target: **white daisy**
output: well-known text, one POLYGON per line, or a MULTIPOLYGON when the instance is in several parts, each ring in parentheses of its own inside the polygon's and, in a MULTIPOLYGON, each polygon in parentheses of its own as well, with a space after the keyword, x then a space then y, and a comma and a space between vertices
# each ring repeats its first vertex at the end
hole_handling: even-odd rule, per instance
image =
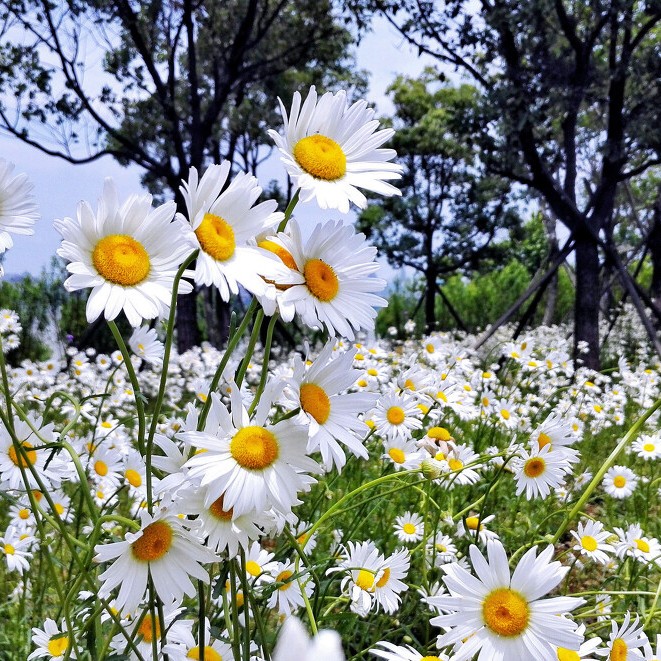
POLYGON ((388 196, 401 195, 400 191, 385 181, 401 178, 402 167, 390 162, 396 155, 395 150, 378 148, 393 136, 393 129, 376 130, 380 122, 374 119, 375 111, 362 99, 347 108, 346 92, 326 93, 319 100, 313 85, 301 107, 301 93, 295 92, 289 117, 281 99, 280 104, 285 130, 282 136, 272 129, 268 132, 278 148, 284 165, 297 188, 301 188, 301 199, 304 203, 314 198, 322 209, 336 209, 347 214, 350 201, 363 209, 367 204, 367 200, 357 187, 388 196))
POLYGON ((400 549, 388 557, 383 560, 379 569, 379 575, 374 584, 374 596, 377 602, 378 606, 382 607, 385 612, 391 614, 397 611, 401 600, 400 593, 408 590, 408 586, 401 580, 406 578, 410 565, 410 552, 406 549, 400 549))
POLYGON ((584 524, 579 521, 577 531, 570 531, 577 543, 573 549, 601 564, 606 564, 610 559, 607 553, 614 553, 616 549, 605 541, 613 534, 605 530, 602 522, 589 520, 584 524))
POLYGON ((661 545, 656 538, 645 535, 639 523, 629 525, 626 530, 616 527, 613 528, 618 537, 618 541, 615 545, 615 551, 617 556, 621 559, 627 557, 632 557, 641 562, 650 562, 654 561, 659 562, 661 559, 661 545))
POLYGON ((126 533, 125 541, 95 546, 97 563, 115 560, 99 577, 103 584, 99 592, 101 596, 107 597, 115 587, 120 586, 116 602, 118 609, 135 610, 145 594, 149 574, 160 598, 166 604, 179 603, 185 594, 192 596, 197 592, 189 576, 205 582, 209 580, 207 573, 199 564, 217 561, 216 554, 201 545, 198 539, 184 527, 181 519, 164 507, 151 515, 145 510, 140 511, 141 529, 138 533, 126 533))
MULTIPOLYGON (((560 646, 557 650, 557 657, 558 661, 596 661, 596 657, 592 655, 602 642, 601 638, 597 636, 584 641, 581 645, 578 651, 569 650, 560 646)), ((576 628, 576 633, 583 637, 585 636, 586 624, 581 624, 576 628)))
MULTIPOLYGON (((193 248, 183 237, 180 224, 171 222, 175 212, 175 202, 169 202, 152 209, 152 195, 131 195, 120 208, 112 179, 106 179, 104 190, 95 214, 89 204, 83 201, 79 204, 76 219, 67 218, 53 222, 55 227, 64 239, 57 253, 69 262, 67 269, 71 274, 64 284, 68 292, 92 287, 86 308, 87 320, 91 323, 103 313, 106 319, 113 320, 123 310, 131 326, 138 326, 143 320, 164 316, 170 305, 175 275, 181 263, 193 248)), ((189 293, 193 287, 181 280, 178 293, 189 293)))
POLYGON ((188 182, 184 182, 180 189, 187 208, 188 222, 179 213, 178 217, 187 227, 191 242, 200 250, 195 269, 195 281, 199 284, 218 287, 222 300, 229 301, 230 293, 237 295, 239 283, 253 294, 262 295, 267 286, 264 278, 274 281, 285 272, 279 260, 271 254, 256 245, 256 236, 266 231, 272 230, 285 215, 276 211, 277 202, 270 200, 254 205, 262 191, 256 178, 248 173, 238 173, 224 190, 232 163, 225 161, 218 165, 211 165, 199 180, 196 168, 191 168, 188 182))
MULTIPOLYGON (((44 629, 32 628, 32 641, 38 648, 28 656, 28 661, 40 658, 46 658, 50 661, 63 661, 71 643, 70 637, 64 623, 62 625, 62 631, 54 620, 47 618, 44 623, 44 629)), ((69 653, 68 658, 77 658, 73 647, 69 653)))
POLYGON ((641 435, 632 445, 631 450, 637 453, 637 455, 647 461, 660 458, 661 456, 661 439, 656 435, 641 435))
POLYGON ((344 661, 345 657, 342 651, 340 636, 336 631, 322 630, 311 640, 300 621, 294 616, 286 618, 279 635, 277 643, 271 661, 290 661, 294 659, 298 661, 344 661))
POLYGON ((31 193, 33 186, 28 180, 27 175, 23 173, 12 177, 14 164, 0 158, 0 255, 13 246, 13 240, 10 233, 22 235, 30 235, 34 233, 33 226, 40 216, 38 208, 31 193))
POLYGON ((146 326, 140 326, 134 330, 128 341, 128 345, 133 352, 142 359, 157 366, 162 364, 164 353, 164 345, 158 338, 157 331, 153 328, 149 328, 146 326))
POLYGON ((191 478, 200 478, 202 486, 207 488, 205 505, 209 506, 222 495, 225 509, 232 509, 234 518, 256 510, 262 512, 272 505, 286 514, 297 501, 297 492, 315 480, 304 473, 318 471, 318 464, 306 455, 307 433, 305 429, 291 420, 283 420, 272 426, 267 421, 274 389, 268 385, 251 420, 248 415, 238 388, 232 388, 231 396, 232 410, 231 414, 221 402, 217 403, 220 421, 217 436, 204 432, 182 432, 180 436, 191 444, 206 451, 195 456, 186 463, 191 478))
POLYGON ((514 467, 517 486, 516 495, 520 495, 525 490, 526 497, 529 501, 536 497, 546 498, 556 489, 564 485, 565 476, 570 467, 565 457, 552 449, 550 445, 546 445, 540 449, 533 447, 530 452, 522 448, 519 452, 519 456, 514 467))
POLYGON ((606 647, 596 650, 596 654, 600 656, 607 657, 612 660, 620 659, 628 661, 642 661, 644 658, 642 649, 649 645, 649 641, 647 636, 643 631, 642 625, 639 626, 639 618, 636 614, 635 620, 631 621, 630 613, 627 611, 621 626, 618 627, 616 622, 612 620, 611 627, 611 632, 606 647))
POLYGON ((0 555, 4 555, 8 571, 16 571, 21 575, 30 569, 30 561, 33 555, 30 551, 30 547, 35 543, 35 538, 25 533, 20 533, 14 526, 9 526, 2 537, 0 535, 0 555))
POLYGON ((277 563, 273 568, 272 573, 275 578, 276 589, 271 594, 266 605, 270 608, 277 608, 279 614, 287 617, 305 605, 305 602, 302 595, 301 584, 303 584, 306 596, 309 598, 312 594, 313 590, 313 585, 308 576, 303 572, 296 573, 295 564, 290 561, 282 563, 277 563))
POLYGON ((286 233, 282 232, 275 237, 269 237, 268 243, 279 247, 277 254, 287 267, 287 277, 276 280, 261 300, 266 312, 271 313, 274 297, 284 321, 291 321, 297 312, 304 324, 312 328, 325 327, 330 335, 341 335, 353 341, 356 332, 362 329, 369 331, 373 330, 376 316, 376 308, 385 306, 387 302, 375 293, 385 289, 386 281, 372 276, 381 268, 376 259, 376 249, 365 241, 365 234, 356 234, 352 225, 343 225, 341 221, 331 221, 318 224, 307 241, 303 241, 300 228, 296 220, 291 220, 286 233))
POLYGON ((455 645, 453 659, 460 661, 470 659, 479 652, 481 658, 496 659, 510 658, 519 661, 557 661, 556 647, 578 650, 583 638, 576 633, 576 624, 564 615, 583 603, 582 599, 567 597, 541 598, 559 584, 569 568, 552 561, 553 547, 549 546, 537 556, 537 546, 526 552, 511 575, 504 547, 498 540, 487 544, 488 561, 473 544, 470 548, 470 556, 477 578, 456 564, 446 565, 444 581, 451 595, 429 598, 430 603, 452 612, 432 618, 431 625, 442 627, 446 632, 439 636, 437 643, 440 648, 455 645))
POLYGON ((448 657, 446 655, 434 656, 424 655, 410 646, 403 646, 395 645, 386 641, 380 641, 375 645, 381 646, 382 650, 377 647, 370 649, 370 653, 387 661, 447 661, 448 657))
POLYGON ((388 439, 400 439, 405 440, 411 438, 412 431, 422 428, 421 413, 414 398, 404 394, 389 393, 380 398, 378 402, 372 417, 378 433, 388 439))
POLYGON ((603 487, 608 495, 615 498, 620 499, 626 498, 632 494, 636 487, 638 482, 638 476, 632 470, 625 466, 619 466, 609 468, 603 479, 603 487))
POLYGON ((334 355, 335 341, 331 338, 306 372, 304 363, 297 355, 294 361, 292 378, 287 380, 289 388, 284 392, 294 405, 301 408, 298 421, 308 427, 309 438, 307 452, 320 451, 324 463, 328 468, 334 464, 339 471, 346 462, 346 455, 340 443, 345 446, 356 456, 367 459, 369 455, 362 442, 369 430, 368 426, 359 418, 359 414, 371 408, 376 400, 376 395, 362 392, 342 393, 354 384, 360 372, 351 368, 355 349, 334 355))
POLYGON ((424 519, 418 514, 407 511, 404 515, 396 517, 394 528, 396 535, 400 541, 409 543, 421 540, 424 534, 424 519))

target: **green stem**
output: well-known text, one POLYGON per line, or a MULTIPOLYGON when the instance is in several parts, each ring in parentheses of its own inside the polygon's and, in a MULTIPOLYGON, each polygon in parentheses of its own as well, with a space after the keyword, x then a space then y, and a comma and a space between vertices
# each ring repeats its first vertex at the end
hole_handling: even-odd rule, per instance
POLYGON ((268 376, 268 365, 270 357, 270 353, 275 325, 279 316, 276 311, 271 318, 268 325, 262 361, 262 371, 260 376, 260 380, 257 391, 248 411, 249 417, 251 417, 260 400, 265 388, 268 376))
MULTIPOLYGON (((257 341, 259 337, 263 320, 265 315, 263 309, 260 308, 254 323, 248 346, 246 350, 245 355, 235 376, 235 382, 238 388, 240 388, 249 364, 252 359, 257 341)), ((264 366, 262 366, 262 371, 264 371, 264 366)))
POLYGON ((277 231, 280 232, 284 231, 292 214, 294 209, 299 201, 300 191, 300 187, 295 193, 285 210, 283 219, 278 226, 277 231))
POLYGON ((608 470, 615 461, 620 453, 637 434, 647 421, 661 406, 661 399, 658 399, 631 427, 611 453, 588 485, 582 495, 563 521, 550 542, 556 544, 571 522, 582 509, 594 490, 601 482, 604 476, 608 470))

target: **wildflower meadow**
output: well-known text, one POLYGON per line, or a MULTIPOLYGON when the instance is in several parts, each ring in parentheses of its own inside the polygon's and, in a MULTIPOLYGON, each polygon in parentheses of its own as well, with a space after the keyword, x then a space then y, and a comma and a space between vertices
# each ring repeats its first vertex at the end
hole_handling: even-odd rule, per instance
MULTIPOLYGON (((515 336, 513 326, 503 326, 483 344, 472 333, 417 333, 409 322, 406 340, 375 337, 376 312, 387 304, 375 248, 351 226, 332 219, 332 211, 366 206, 365 193, 396 197, 401 173, 394 150, 383 146, 394 136, 363 99, 350 103, 345 92, 317 95, 314 87, 281 102, 282 124, 269 131, 294 190, 286 210, 261 197, 262 189, 252 173, 232 174, 229 162, 214 164, 180 182, 185 210, 168 199, 157 205, 147 193, 122 197, 111 180, 99 182, 100 198, 54 223, 63 240, 57 254, 67 262, 66 291, 87 291, 87 322, 104 318, 117 345, 112 354, 69 347, 61 358, 10 366, 4 356, 17 346, 21 325, 31 322, 6 309, 0 313, 0 660, 105 661, 331 661, 373 659, 392 661, 496 661, 659 660, 661 653, 661 524, 659 520, 661 477, 661 366, 634 312, 627 308, 607 334, 603 371, 592 371, 570 356, 571 328, 542 325, 515 336), (178 296, 196 285, 214 286, 224 302, 243 291, 250 301, 243 315, 233 317, 225 349, 202 345, 179 355, 173 347, 178 296), (293 352, 274 343, 275 324, 296 322, 317 332, 293 352), (297 217, 297 209, 314 199, 329 215, 308 228, 297 217), (134 329, 123 334, 118 318, 134 329)), ((10 250, 13 234, 30 234, 38 216, 27 177, 0 160, 0 244, 10 250)))

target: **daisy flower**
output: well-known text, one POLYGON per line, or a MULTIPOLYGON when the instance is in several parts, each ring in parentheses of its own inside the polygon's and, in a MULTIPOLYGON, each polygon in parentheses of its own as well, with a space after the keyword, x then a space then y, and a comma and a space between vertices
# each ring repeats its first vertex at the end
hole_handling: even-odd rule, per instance
POLYGON ((305 472, 318 472, 318 464, 306 455, 307 431, 292 420, 283 420, 274 425, 268 424, 267 419, 275 389, 267 386, 252 419, 250 419, 238 388, 233 387, 231 393, 232 413, 218 399, 219 427, 216 436, 206 432, 181 432, 180 437, 205 452, 197 454, 186 463, 191 478, 200 478, 201 485, 207 489, 205 505, 209 506, 223 495, 224 510, 232 509, 234 518, 255 510, 261 512, 273 506, 287 513, 297 501, 297 493, 313 481, 305 472))
MULTIPOLYGON (((169 202, 152 209, 152 195, 131 195, 120 208, 113 181, 108 178, 105 182, 103 194, 95 214, 85 200, 79 204, 76 219, 68 218, 53 221, 55 228, 64 238, 57 254, 69 262, 66 268, 71 274, 64 284, 68 292, 92 287, 86 308, 87 320, 90 324, 103 313, 107 320, 114 320, 122 310, 132 326, 139 326, 142 320, 163 316, 169 308, 175 276, 180 265, 193 248, 182 236, 180 224, 171 222, 175 212, 175 202, 169 202)), ((181 281, 178 293, 192 292, 191 284, 181 281)))
POLYGON ((457 557, 457 548, 452 538, 448 535, 437 532, 433 539, 429 539, 426 544, 425 551, 426 558, 429 564, 440 568, 442 565, 456 561, 457 557))
MULTIPOLYGON (((47 618, 44 623, 44 629, 32 628, 32 641, 38 648, 27 657, 28 661, 44 657, 51 661, 63 661, 71 643, 69 634, 63 622, 61 631, 54 619, 47 618)), ((69 653, 68 658, 77 658, 73 647, 69 653)))
POLYGON ((325 327, 330 336, 340 335, 353 341, 356 332, 362 329, 372 332, 377 314, 375 308, 387 306, 387 301, 375 293, 385 289, 386 281, 372 276, 381 268, 376 259, 377 249, 367 243, 364 234, 355 232, 352 225, 343 225, 341 221, 331 221, 318 224, 307 241, 303 241, 300 228, 295 219, 288 224, 287 233, 280 233, 261 245, 278 246, 277 254, 287 267, 287 276, 275 282, 260 300, 268 315, 274 308, 273 298, 277 302, 283 321, 291 321, 297 312, 304 324, 312 328, 325 327))
POLYGON ((28 180, 27 175, 23 173, 12 177, 14 164, 0 158, 0 254, 13 246, 13 240, 10 233, 22 235, 30 235, 34 233, 33 226, 40 217, 37 206, 31 193, 33 186, 28 180))
POLYGON ((418 449, 412 439, 406 440, 395 438, 390 440, 385 441, 384 446, 385 453, 381 456, 385 459, 391 461, 396 470, 407 470, 420 468, 427 456, 426 452, 418 449))
POLYGON ((661 456, 661 439, 655 435, 641 435, 632 445, 631 450, 637 453, 637 456, 647 461, 660 458, 661 456))
POLYGON ((21 575, 30 569, 30 561, 32 558, 32 554, 29 549, 35 540, 35 538, 25 533, 21 533, 12 526, 8 526, 4 536, 0 536, 0 551, 5 557, 5 561, 7 565, 8 571, 16 571, 21 575))
POLYGON ((406 549, 400 549, 388 557, 383 560, 380 569, 380 574, 374 585, 374 596, 378 605, 382 607, 385 612, 391 614, 395 612, 398 608, 401 600, 400 593, 404 591, 408 590, 408 586, 401 580, 406 578, 410 565, 410 552, 406 549))
POLYGON ((410 646, 399 646, 386 641, 380 641, 375 644, 382 647, 382 650, 377 647, 370 649, 370 653, 387 661, 447 661, 448 657, 442 654, 439 656, 432 656, 424 655, 410 646))
POLYGON ((250 546, 245 556, 245 572, 254 587, 266 582, 273 582, 274 578, 273 573, 278 564, 273 562, 274 554, 261 547, 260 543, 255 540, 250 546))
POLYGON ((656 634, 656 648, 655 652, 650 646, 648 653, 645 657, 645 661, 661 661, 661 634, 656 634))
POLYGON ((335 466, 340 471, 347 461, 342 445, 346 446, 354 455, 366 459, 369 455, 362 442, 369 430, 368 426, 359 418, 359 414, 371 408, 375 403, 376 395, 362 392, 342 393, 355 384, 360 372, 351 368, 356 349, 334 356, 335 341, 331 338, 306 372, 304 362, 297 356, 294 362, 292 378, 288 379, 287 397, 301 410, 297 420, 308 428, 308 453, 320 450, 325 467, 335 466))
POLYGON ((345 657, 342 651, 340 636, 336 631, 322 630, 311 640, 300 621, 293 616, 286 619, 279 634, 277 643, 271 661, 290 661, 294 659, 298 661, 344 661, 345 657))
POLYGON ((387 196, 401 195, 401 191, 385 181, 400 179, 402 167, 390 162, 396 155, 395 150, 378 148, 394 135, 394 129, 376 130, 379 124, 374 118, 375 112, 363 99, 347 107, 346 92, 326 93, 319 100, 314 85, 302 105, 300 92, 295 92, 289 116, 283 103, 279 100, 285 130, 283 136, 271 128, 268 132, 280 151, 283 163, 295 186, 301 190, 301 201, 307 202, 315 198, 321 209, 336 209, 347 214, 350 201, 362 208, 366 208, 367 200, 357 187, 387 196))
POLYGON ((577 543, 572 549, 578 552, 601 564, 606 564, 610 559, 607 553, 615 553, 615 548, 605 541, 613 534, 605 530, 601 522, 589 520, 584 524, 579 521, 577 531, 570 531, 577 543))
POLYGON ((471 659, 479 652, 481 657, 492 659, 512 658, 518 661, 557 661, 557 647, 578 651, 583 638, 575 632, 578 625, 563 615, 584 603, 582 599, 567 597, 541 598, 559 584, 569 569, 558 562, 552 562, 553 547, 549 546, 537 556, 537 546, 526 552, 511 575, 504 546, 498 540, 487 544, 488 561, 475 545, 470 546, 470 556, 476 577, 456 564, 446 565, 444 581, 450 594, 429 598, 430 603, 451 612, 432 618, 431 624, 445 629, 436 642, 440 648, 455 645, 453 659, 460 661, 471 659))
POLYGON ((632 470, 627 467, 618 465, 609 468, 603 479, 603 486, 607 494, 614 498, 621 499, 626 498, 632 494, 636 487, 638 482, 638 477, 632 470))
POLYGON ((463 536, 467 535, 478 539, 482 544, 486 544, 491 540, 497 540, 498 536, 496 533, 487 529, 486 525, 495 519, 495 515, 491 514, 481 519, 477 516, 473 515, 469 516, 464 520, 457 521, 457 536, 463 536))
POLYGON ((218 559, 215 553, 201 545, 198 539, 184 527, 184 522, 163 506, 151 516, 145 509, 140 512, 141 529, 138 533, 126 533, 125 541, 95 546, 95 561, 100 562, 114 561, 99 577, 103 584, 99 592, 100 596, 107 597, 115 587, 120 586, 116 600, 117 608, 121 610, 133 611, 137 608, 145 593, 149 574, 160 598, 166 604, 180 602, 185 594, 192 597, 197 591, 189 576, 205 582, 209 580, 207 572, 201 567, 201 563, 213 562, 218 559))
POLYGON ((422 427, 420 416, 420 411, 417 407, 417 401, 408 395, 391 393, 380 398, 374 412, 373 418, 378 434, 388 439, 400 439, 405 440, 410 439, 413 431, 422 427))
MULTIPOLYGON (((184 640, 178 643, 171 643, 168 639, 168 645, 164 646, 163 653, 170 655, 170 659, 179 659, 180 656, 186 659, 197 659, 201 658, 201 654, 199 642, 193 635, 191 630, 187 627, 186 629, 182 629, 181 633, 184 640)), ((204 655, 205 661, 223 661, 223 659, 229 660, 234 658, 231 644, 212 638, 210 621, 205 617, 204 632, 204 655)), ((226 630, 220 635, 224 638, 229 639, 230 637, 226 630)), ((251 651, 253 651, 253 645, 251 642, 251 651)))
POLYGON ((424 536, 424 519, 418 514, 407 511, 404 515, 396 517, 394 528, 398 539, 401 541, 410 543, 419 541, 424 536))
POLYGON ((162 364, 164 353, 164 345, 158 338, 157 331, 153 328, 149 328, 146 326, 140 326, 134 330, 128 341, 129 348, 138 356, 147 362, 158 366, 162 364))
POLYGON ((273 574, 277 587, 272 593, 269 598, 267 604, 268 608, 277 608, 279 614, 288 617, 295 611, 305 606, 305 602, 302 595, 301 584, 308 598, 312 595, 313 589, 313 583, 304 575, 299 574, 295 576, 295 566, 293 562, 288 561, 283 563, 276 563, 273 567, 273 574))
POLYGON ((230 172, 231 162, 225 161, 218 165, 210 165, 200 180, 196 168, 191 168, 188 181, 183 183, 180 189, 187 208, 188 221, 179 213, 177 217, 185 225, 190 241, 200 250, 195 269, 195 282, 202 285, 217 287, 223 300, 228 301, 231 294, 237 295, 239 284, 253 294, 262 295, 267 287, 265 279, 273 281, 282 276, 285 271, 280 261, 269 252, 257 246, 256 237, 266 231, 271 230, 283 219, 284 214, 276 211, 277 201, 270 200, 254 205, 262 192, 256 178, 248 173, 238 173, 224 190, 230 172))
POLYGON ((656 538, 645 536, 640 525, 640 524, 630 524, 626 530, 617 527, 613 528, 618 537, 618 541, 615 546, 615 551, 617 556, 622 559, 628 556, 643 562, 659 561, 661 558, 661 545, 656 538))
MULTIPOLYGON (((596 661, 596 657, 591 655, 602 642, 601 638, 597 636, 584 641, 581 645, 578 651, 569 650, 560 646, 557 650, 557 657, 558 661, 596 661)), ((579 636, 585 637, 586 625, 582 624, 577 627, 576 632, 579 636)))
POLYGON ((545 445, 541 450, 533 448, 530 452, 522 448, 519 452, 519 458, 516 465, 515 478, 517 484, 516 495, 520 495, 525 490, 527 500, 531 500, 536 497, 546 498, 554 490, 564 485, 565 477, 569 465, 565 457, 551 449, 550 445, 545 445))
POLYGON ((600 656, 607 657, 612 660, 619 659, 630 661, 642 661, 644 658, 642 649, 649 645, 649 641, 647 636, 643 631, 642 625, 639 626, 639 617, 636 615, 635 619, 632 623, 630 613, 627 611, 621 626, 618 627, 616 622, 612 620, 611 627, 611 632, 606 647, 597 649, 595 653, 600 656))

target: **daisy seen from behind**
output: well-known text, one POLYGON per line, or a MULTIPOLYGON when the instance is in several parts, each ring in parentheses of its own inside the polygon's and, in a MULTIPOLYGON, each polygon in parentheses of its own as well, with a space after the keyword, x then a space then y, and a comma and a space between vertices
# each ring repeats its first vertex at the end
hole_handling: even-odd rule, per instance
MULTIPOLYGON (((106 179, 103 192, 95 213, 86 201, 79 203, 76 219, 66 218, 54 222, 55 229, 62 235, 63 240, 57 254, 69 262, 66 267, 70 274, 64 285, 69 292, 92 287, 86 306, 87 319, 90 324, 103 313, 107 320, 113 320, 123 311, 132 326, 137 327, 143 320, 164 316, 169 307, 176 273, 184 259, 194 248, 183 238, 180 224, 171 222, 175 212, 175 202, 169 202, 152 209, 152 195, 131 195, 120 208, 115 187, 111 179, 106 179)), ((178 290, 180 294, 192 292, 190 283, 181 280, 178 290)))
POLYGON ((402 194, 387 181, 401 178, 402 167, 390 162, 396 155, 395 150, 379 148, 395 134, 393 129, 377 130, 379 123, 374 117, 375 111, 363 99, 347 107, 346 91, 333 94, 329 92, 318 98, 316 90, 312 85, 304 103, 299 92, 295 91, 289 115, 280 99, 280 107, 284 125, 283 136, 271 128, 268 132, 280 152, 282 161, 295 186, 300 189, 301 202, 307 202, 315 198, 321 209, 337 209, 343 213, 348 213, 351 201, 362 209, 368 204, 365 196, 358 187, 387 196, 402 194))
POLYGON ((255 177, 245 172, 237 174, 226 186, 230 172, 231 163, 224 160, 221 164, 211 165, 200 179, 196 168, 191 168, 188 181, 183 183, 180 189, 186 204, 188 221, 179 213, 178 218, 183 224, 194 246, 200 249, 194 275, 196 283, 207 286, 213 285, 217 287, 223 300, 228 301, 231 294, 237 294, 239 284, 251 293, 259 295, 263 294, 267 286, 265 279, 274 280, 284 272, 282 265, 271 253, 258 247, 256 243, 257 235, 273 229, 285 215, 276 211, 277 202, 270 200, 255 204, 262 191, 255 177))
POLYGON ((33 226, 40 216, 37 205, 31 193, 33 186, 28 180, 28 176, 23 173, 13 176, 14 164, 0 158, 0 255, 13 246, 13 240, 10 234, 30 235, 34 233, 33 226))
POLYGON ((578 650, 583 638, 576 633, 577 624, 563 615, 584 603, 582 599, 569 597, 541 598, 559 584, 569 569, 552 560, 553 547, 549 546, 537 556, 537 546, 526 552, 511 575, 504 546, 496 539, 487 544, 488 559, 472 544, 470 548, 470 556, 476 577, 457 564, 444 565, 444 581, 450 594, 430 598, 428 602, 448 612, 431 620, 432 625, 441 627, 446 631, 438 637, 438 648, 455 645, 453 660, 462 661, 472 658, 479 653, 479 659, 516 659, 520 661, 557 661, 556 648, 561 647, 571 650, 578 650))
POLYGON ((180 602, 184 595, 193 596, 196 592, 190 576, 207 583, 210 577, 200 564, 213 562, 218 559, 215 553, 203 546, 195 535, 184 527, 184 522, 166 507, 162 507, 151 516, 145 509, 140 511, 141 529, 137 533, 127 532, 124 541, 95 545, 97 563, 115 560, 99 577, 103 584, 99 592, 100 597, 108 597, 115 587, 120 587, 115 606, 120 610, 132 612, 139 606, 147 588, 148 576, 152 578, 156 592, 166 605, 180 602))

